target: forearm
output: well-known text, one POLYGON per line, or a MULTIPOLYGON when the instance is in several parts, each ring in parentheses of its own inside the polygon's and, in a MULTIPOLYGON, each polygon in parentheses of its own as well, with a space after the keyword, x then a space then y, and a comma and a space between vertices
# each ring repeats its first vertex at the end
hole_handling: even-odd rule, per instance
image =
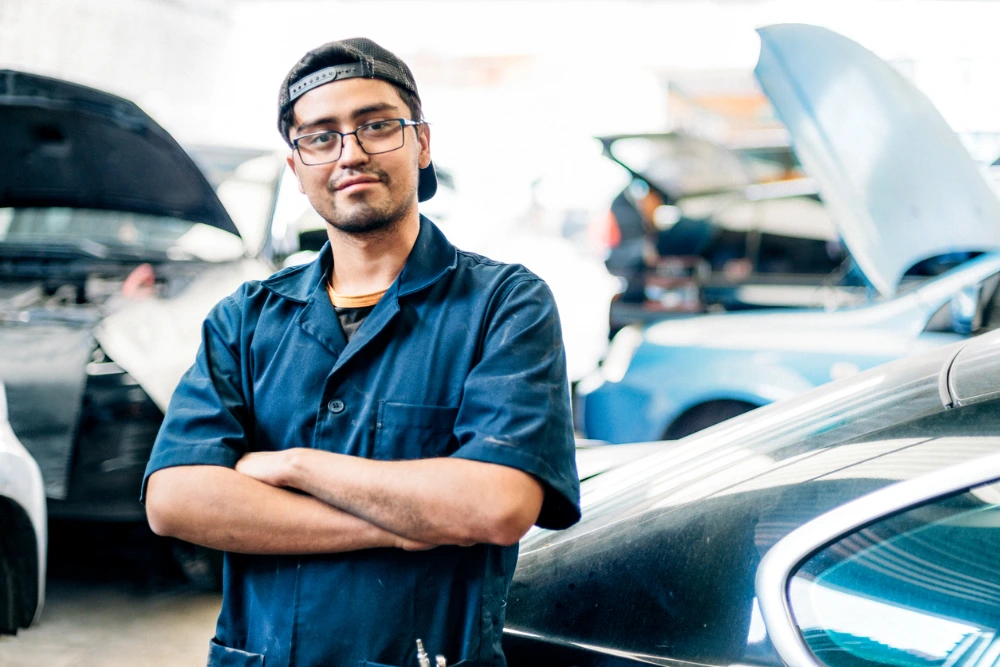
POLYGON ((309 496, 274 487, 221 466, 180 466, 156 471, 148 481, 146 506, 150 525, 157 534, 173 537, 219 550, 257 554, 301 554, 342 552, 378 547, 402 546, 401 538, 371 523, 309 496))
POLYGON ((376 461, 312 450, 299 450, 293 458, 285 485, 299 489, 351 514, 362 518, 392 533, 423 543, 468 545, 479 543, 514 544, 537 519, 544 492, 539 483, 526 473, 503 466, 460 459, 440 458, 406 461, 376 461))

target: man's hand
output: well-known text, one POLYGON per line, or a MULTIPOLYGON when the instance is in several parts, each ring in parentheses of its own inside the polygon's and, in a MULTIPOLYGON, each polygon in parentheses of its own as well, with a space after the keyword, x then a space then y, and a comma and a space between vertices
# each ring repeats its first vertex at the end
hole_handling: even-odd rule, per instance
POLYGON ((407 551, 423 551, 435 548, 438 545, 424 543, 399 536, 395 545, 398 548, 407 551))
POLYGON ((245 455, 236 462, 236 471, 254 479, 275 487, 286 487, 293 464, 294 449, 269 452, 252 452, 245 455))

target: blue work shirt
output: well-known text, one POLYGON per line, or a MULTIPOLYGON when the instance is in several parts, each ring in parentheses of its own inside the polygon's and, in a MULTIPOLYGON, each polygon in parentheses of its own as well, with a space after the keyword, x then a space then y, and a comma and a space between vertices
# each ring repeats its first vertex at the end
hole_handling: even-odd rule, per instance
MULTIPOLYGON (((579 497, 564 350, 556 306, 546 283, 521 266, 503 264, 455 248, 432 222, 422 217, 419 235, 404 268, 350 341, 346 340, 326 290, 333 258, 328 244, 311 264, 282 270, 265 281, 250 281, 214 308, 203 325, 203 341, 196 360, 174 392, 145 474, 172 466, 205 464, 232 467, 246 452, 308 447, 382 461, 450 456, 505 465, 530 473, 543 483, 545 494, 538 526, 565 528, 579 520, 579 497)), ((416 666, 415 640, 420 637, 430 654, 443 653, 451 665, 505 665, 500 643, 507 593, 517 558, 517 548, 483 544, 470 547, 445 546, 418 553, 386 548, 307 556, 225 554, 223 606, 210 648, 209 665, 324 667, 344 665, 416 666)))

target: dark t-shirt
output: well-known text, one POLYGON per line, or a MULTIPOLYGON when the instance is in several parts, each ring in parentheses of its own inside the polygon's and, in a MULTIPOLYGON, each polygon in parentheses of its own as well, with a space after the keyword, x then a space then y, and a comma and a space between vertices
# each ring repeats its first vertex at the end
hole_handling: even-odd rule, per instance
POLYGON ((357 330, 358 330, 373 309, 375 305, 359 308, 339 307, 335 307, 335 309, 346 339, 349 341, 357 330))

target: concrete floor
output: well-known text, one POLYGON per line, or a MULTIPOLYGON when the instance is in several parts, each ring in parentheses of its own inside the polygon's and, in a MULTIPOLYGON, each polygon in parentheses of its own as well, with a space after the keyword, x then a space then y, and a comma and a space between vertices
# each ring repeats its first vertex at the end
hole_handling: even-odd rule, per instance
POLYGON ((204 667, 220 604, 220 595, 196 590, 186 582, 171 561, 167 545, 140 526, 54 525, 50 528, 50 567, 46 604, 37 624, 14 637, 0 638, 0 665, 5 667, 204 667))

